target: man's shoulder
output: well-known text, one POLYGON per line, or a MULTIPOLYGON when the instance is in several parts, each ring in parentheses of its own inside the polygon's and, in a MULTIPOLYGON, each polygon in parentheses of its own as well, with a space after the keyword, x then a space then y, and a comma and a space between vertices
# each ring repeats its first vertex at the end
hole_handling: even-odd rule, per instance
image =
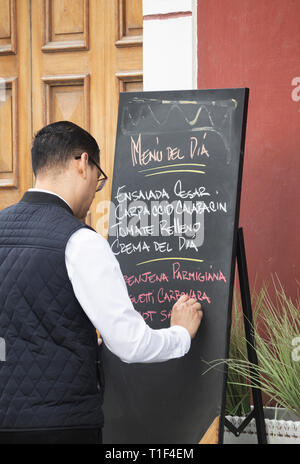
POLYGON ((80 242, 81 244, 93 242, 103 246, 108 246, 108 242, 107 241, 103 236, 98 233, 91 227, 83 223, 82 222, 82 227, 77 230, 71 235, 70 240, 72 239, 72 241, 80 242))
POLYGON ((67 210, 58 205, 52 204, 44 204, 24 202, 20 202, 10 206, 0 211, 0 230, 10 230, 12 234, 20 234, 30 241, 30 237, 35 237, 36 242, 40 242, 47 246, 51 246, 57 248, 64 248, 72 235, 78 230, 83 229, 93 233, 88 226, 77 218, 67 210))
POLYGON ((101 260, 109 259, 113 259, 114 255, 106 238, 105 238, 94 230, 88 227, 84 227, 75 231, 71 234, 67 243, 66 250, 66 254, 81 255, 79 256, 87 255, 92 257, 97 256, 101 257, 101 260))
POLYGON ((20 213, 19 208, 19 203, 17 203, 7 206, 1 210, 0 211, 0 219, 1 223, 12 222, 14 223, 18 218, 20 213))
POLYGON ((0 215, 4 215, 9 212, 14 210, 18 204, 19 203, 17 203, 7 206, 4 208, 0 210, 0 215))

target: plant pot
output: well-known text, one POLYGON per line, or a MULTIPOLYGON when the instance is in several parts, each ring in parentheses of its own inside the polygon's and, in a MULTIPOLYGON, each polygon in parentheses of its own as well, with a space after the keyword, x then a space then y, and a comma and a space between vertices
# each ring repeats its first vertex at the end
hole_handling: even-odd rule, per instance
MULTIPOLYGON (((276 408, 266 407, 264 410, 267 438, 269 444, 300 444, 300 418, 288 411, 282 408, 276 408)), ((239 436, 237 437, 225 427, 224 434, 224 444, 257 444, 257 440, 255 419, 252 419, 251 421, 239 436)), ((235 427, 239 427, 245 418, 246 417, 230 416, 225 416, 235 427)))

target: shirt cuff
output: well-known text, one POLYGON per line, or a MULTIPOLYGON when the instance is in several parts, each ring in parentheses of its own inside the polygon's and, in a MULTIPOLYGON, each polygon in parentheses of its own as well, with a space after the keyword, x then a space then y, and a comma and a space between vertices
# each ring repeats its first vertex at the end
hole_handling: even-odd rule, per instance
POLYGON ((184 354, 185 354, 190 350, 191 342, 191 337, 188 331, 185 327, 179 325, 175 325, 171 327, 171 328, 179 334, 183 342, 184 346, 184 354))

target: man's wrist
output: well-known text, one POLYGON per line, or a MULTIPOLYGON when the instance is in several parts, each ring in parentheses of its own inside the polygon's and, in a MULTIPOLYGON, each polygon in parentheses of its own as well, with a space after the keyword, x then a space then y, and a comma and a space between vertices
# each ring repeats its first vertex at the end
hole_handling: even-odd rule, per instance
POLYGON ((185 354, 189 351, 191 344, 191 337, 187 329, 184 327, 180 325, 172 325, 174 326, 170 326, 174 329, 179 333, 180 333, 181 338, 184 340, 185 348, 185 354))

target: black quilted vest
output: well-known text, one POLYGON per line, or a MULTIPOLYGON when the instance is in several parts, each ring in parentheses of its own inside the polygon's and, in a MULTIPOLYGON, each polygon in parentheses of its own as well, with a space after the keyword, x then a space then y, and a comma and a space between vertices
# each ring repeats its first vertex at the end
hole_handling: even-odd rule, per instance
POLYGON ((0 361, 0 431, 6 430, 11 431, 21 430, 99 427, 103 426, 102 400, 103 396, 103 372, 99 361, 100 349, 97 344, 96 331, 77 300, 67 273, 65 262, 65 248, 69 238, 77 230, 86 226, 74 217, 72 211, 64 201, 53 195, 36 192, 27 192, 20 202, 0 212, 0 336, 5 342, 5 361, 0 361))

